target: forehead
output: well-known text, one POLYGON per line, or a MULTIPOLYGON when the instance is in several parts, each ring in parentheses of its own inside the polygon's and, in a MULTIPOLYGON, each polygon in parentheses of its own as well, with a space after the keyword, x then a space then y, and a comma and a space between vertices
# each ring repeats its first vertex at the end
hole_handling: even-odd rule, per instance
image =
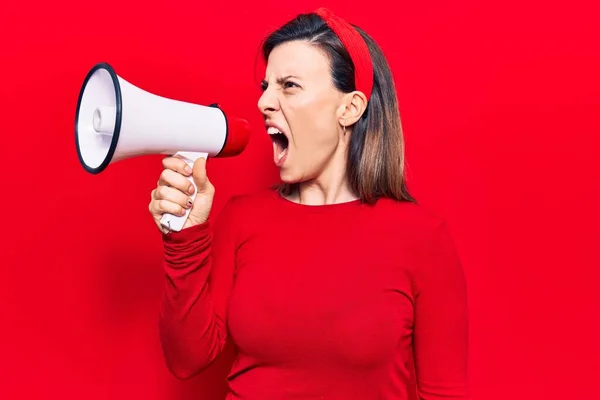
POLYGON ((291 75, 308 78, 316 76, 327 76, 329 73, 329 60, 321 50, 305 41, 294 41, 281 44, 274 48, 269 56, 266 71, 267 76, 274 74, 278 76, 287 75, 291 75))

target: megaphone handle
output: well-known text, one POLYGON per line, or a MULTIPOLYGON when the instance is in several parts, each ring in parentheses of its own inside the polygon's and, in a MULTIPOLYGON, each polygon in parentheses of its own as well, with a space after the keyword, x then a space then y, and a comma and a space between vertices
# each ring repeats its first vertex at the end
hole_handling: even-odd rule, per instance
MULTIPOLYGON (((191 208, 186 210, 185 214, 181 216, 167 213, 163 214, 163 215, 160 221, 163 226, 173 231, 180 231, 183 227, 189 215, 191 208)), ((179 152, 175 154, 182 157, 186 162, 188 166, 193 169, 194 162, 201 157, 206 159, 208 155, 207 153, 195 152, 179 152)), ((193 202, 196 196, 197 187, 191 175, 186 178, 191 182, 194 187, 194 193, 190 196, 193 202)))

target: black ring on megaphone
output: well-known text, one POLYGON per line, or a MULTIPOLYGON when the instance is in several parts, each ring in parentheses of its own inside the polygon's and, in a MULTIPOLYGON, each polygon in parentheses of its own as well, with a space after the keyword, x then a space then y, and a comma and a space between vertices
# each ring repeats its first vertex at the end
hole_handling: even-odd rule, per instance
POLYGON ((228 123, 227 116, 225 112, 218 103, 213 103, 209 105, 209 107, 213 107, 219 109, 223 114, 224 119, 225 123, 225 138, 223 142, 223 144, 221 148, 215 155, 215 157, 218 157, 226 146, 229 132, 229 128, 228 123))
POLYGON ((113 67, 105 62, 100 62, 91 68, 85 78, 80 90, 78 98, 75 121, 75 139, 78 158, 81 164, 86 171, 93 174, 97 174, 105 170, 108 165, 110 164, 118 143, 122 121, 122 94, 117 75, 113 67), (84 162, 80 147, 79 138, 79 115, 82 99, 88 82, 96 71, 100 69, 105 69, 109 74, 113 83, 115 92, 116 114, 116 119, 114 127, 114 131, 109 149, 105 158, 101 164, 95 168, 90 167, 84 162))

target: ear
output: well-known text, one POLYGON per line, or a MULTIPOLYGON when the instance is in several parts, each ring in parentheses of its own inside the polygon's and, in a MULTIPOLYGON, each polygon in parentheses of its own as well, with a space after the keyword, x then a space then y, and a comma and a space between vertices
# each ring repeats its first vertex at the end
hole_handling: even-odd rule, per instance
POLYGON ((345 94, 342 98, 342 103, 340 106, 338 116, 341 125, 349 127, 359 120, 365 111, 367 104, 366 96, 361 91, 355 91, 345 94))

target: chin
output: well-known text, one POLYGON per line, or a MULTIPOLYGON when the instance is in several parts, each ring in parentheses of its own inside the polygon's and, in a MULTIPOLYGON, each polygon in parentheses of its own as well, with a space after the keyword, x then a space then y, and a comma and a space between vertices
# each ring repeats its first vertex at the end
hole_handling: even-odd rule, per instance
POLYGON ((291 173, 287 171, 282 170, 281 169, 279 173, 282 183, 289 184, 299 183, 299 179, 291 173))
POLYGON ((282 183, 288 184, 292 184, 299 183, 302 179, 301 175, 294 171, 288 167, 281 167, 279 170, 279 175, 282 183))

